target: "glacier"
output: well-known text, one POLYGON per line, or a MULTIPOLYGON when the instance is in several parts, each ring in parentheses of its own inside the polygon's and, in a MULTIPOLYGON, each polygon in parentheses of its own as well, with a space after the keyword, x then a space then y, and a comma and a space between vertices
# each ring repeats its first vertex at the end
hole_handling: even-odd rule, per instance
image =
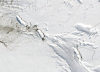
POLYGON ((99 43, 100 43, 99 38, 100 40, 99 30, 100 27, 99 24, 100 15, 99 17, 100 10, 99 1, 95 0, 45 0, 0 0, 0 72, 100 72, 100 60, 99 55, 100 57, 100 51, 99 47, 100 47, 99 43))

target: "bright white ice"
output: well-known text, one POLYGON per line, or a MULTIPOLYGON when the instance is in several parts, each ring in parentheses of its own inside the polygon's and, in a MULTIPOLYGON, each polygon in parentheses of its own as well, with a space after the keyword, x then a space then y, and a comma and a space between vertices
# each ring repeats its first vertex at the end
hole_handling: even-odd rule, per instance
POLYGON ((0 72, 100 72, 100 30, 99 32, 100 27, 99 22, 100 24, 100 1, 98 0, 3 0, 1 1, 0 2, 0 72))

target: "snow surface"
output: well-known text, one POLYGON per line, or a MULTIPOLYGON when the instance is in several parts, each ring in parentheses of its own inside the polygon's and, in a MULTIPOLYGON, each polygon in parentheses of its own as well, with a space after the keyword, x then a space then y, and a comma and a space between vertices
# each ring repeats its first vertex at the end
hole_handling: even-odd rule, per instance
POLYGON ((75 26, 76 28, 76 29, 89 35, 92 35, 97 34, 97 31, 92 29, 94 28, 89 25, 86 25, 79 23, 75 26))
POLYGON ((99 23, 100 17, 100 2, 97 0, 3 0, 1 1, 0 2, 0 72, 100 72, 100 39, 99 29, 100 27, 99 23))

